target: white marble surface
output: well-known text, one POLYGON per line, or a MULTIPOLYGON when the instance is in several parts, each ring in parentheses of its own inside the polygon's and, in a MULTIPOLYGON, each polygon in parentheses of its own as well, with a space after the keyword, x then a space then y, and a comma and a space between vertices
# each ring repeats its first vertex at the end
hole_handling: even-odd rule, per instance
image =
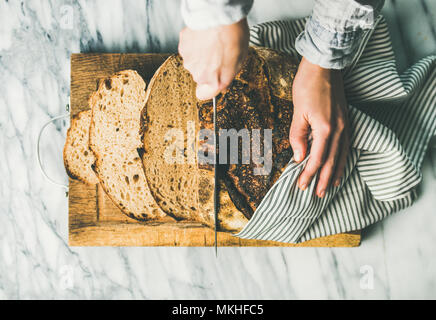
MULTIPOLYGON (((204 248, 69 248, 67 244, 67 200, 62 190, 47 183, 37 169, 35 147, 38 130, 50 117, 62 114, 69 95, 69 55, 74 52, 167 52, 176 50, 178 32, 182 26, 177 0, 33 1, 1 0, 0 5, 0 149, 0 299, 61 298, 208 299, 247 299, 330 298, 335 299, 436 298, 436 178, 433 174, 430 158, 426 157, 420 198, 415 205, 366 230, 361 247, 352 249, 260 248, 221 248, 217 260, 212 249, 204 248), (368 273, 368 265, 374 276, 373 288, 365 286, 368 273)), ((421 57, 436 52, 436 2, 429 0, 387 1, 383 12, 388 19, 401 70, 421 57)), ((249 19, 250 24, 280 18, 300 17, 310 13, 311 1, 277 1, 257 0, 249 19)), ((51 175, 59 181, 67 181, 61 158, 61 151, 68 122, 59 122, 44 134, 43 160, 51 175)))

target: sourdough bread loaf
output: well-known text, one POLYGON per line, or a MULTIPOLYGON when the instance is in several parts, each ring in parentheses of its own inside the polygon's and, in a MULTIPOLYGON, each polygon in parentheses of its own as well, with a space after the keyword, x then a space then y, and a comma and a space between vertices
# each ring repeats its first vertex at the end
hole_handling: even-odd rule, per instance
MULTIPOLYGON (((199 140, 198 133, 200 129, 213 129, 213 110, 212 101, 198 101, 195 96, 196 85, 190 75, 183 67, 183 62, 179 56, 175 55, 167 60, 156 73, 148 87, 146 104, 141 117, 141 127, 144 149, 142 157, 151 192, 163 210, 178 219, 187 219, 199 221, 209 226, 213 226, 213 203, 214 171, 213 166, 199 163, 198 153, 204 146, 204 141, 199 140), (179 154, 180 162, 169 163, 165 158, 166 151, 177 139, 181 140, 177 148, 170 149, 179 154), (188 123, 193 123, 192 129, 196 132, 194 142, 188 138, 188 123), (168 137, 168 132, 175 129, 182 131, 181 138, 168 137), (190 164, 190 148, 194 150, 195 162, 190 164)), ((250 136, 250 147, 264 151, 263 133, 266 128, 272 130, 272 148, 268 151, 272 161, 271 171, 258 176, 253 171, 257 167, 251 156, 248 164, 241 164, 242 150, 239 146, 239 164, 219 164, 218 170, 220 193, 218 218, 221 230, 231 231, 240 230, 250 218, 267 192, 277 180, 292 157, 292 152, 288 138, 293 112, 292 95, 292 83, 297 67, 296 61, 288 55, 264 48, 250 48, 247 60, 229 88, 217 97, 217 129, 248 129, 250 136), (259 129, 261 133, 261 141, 254 141, 252 133, 254 129, 259 129)))
POLYGON ((89 149, 89 131, 91 119, 91 110, 86 110, 72 116, 70 126, 68 130, 65 144, 63 152, 64 166, 70 178, 79 180, 90 185, 95 185, 100 181, 91 167, 95 161, 94 153, 89 149))
MULTIPOLYGON (((250 136, 250 146, 249 151, 258 150, 272 160, 272 166, 270 171, 266 171, 262 174, 256 174, 253 154, 251 152, 249 163, 242 163, 242 149, 239 145, 238 152, 239 160, 237 164, 228 164, 220 171, 231 198, 237 208, 249 219, 253 214, 263 198, 280 176, 293 155, 289 142, 289 131, 293 115, 292 90, 293 79, 297 68, 297 62, 289 55, 265 48, 250 48, 248 57, 241 70, 235 78, 230 87, 217 97, 217 126, 221 129, 234 129, 238 132, 246 128, 250 136), (272 148, 265 148, 264 141, 265 128, 272 131, 272 148), (253 139, 253 134, 256 129, 260 130, 261 140, 253 139)), ((213 126, 212 117, 212 105, 211 101, 199 102, 200 119, 201 125, 209 128, 213 126)))
POLYGON ((154 220, 165 220, 169 218, 156 203, 150 193, 144 173, 143 165, 138 153, 138 148, 142 145, 139 134, 140 114, 145 102, 145 82, 136 71, 126 70, 100 82, 97 90, 91 97, 89 102, 92 110, 92 118, 90 126, 89 145, 95 156, 95 164, 93 168, 100 180, 101 186, 117 206, 126 214, 132 218, 145 221, 154 220))

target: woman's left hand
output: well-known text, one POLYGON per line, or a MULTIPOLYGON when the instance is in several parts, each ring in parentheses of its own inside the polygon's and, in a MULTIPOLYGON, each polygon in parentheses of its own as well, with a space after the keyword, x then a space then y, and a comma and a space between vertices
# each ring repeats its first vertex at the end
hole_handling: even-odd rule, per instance
POLYGON ((316 194, 320 197, 324 197, 329 184, 333 181, 335 186, 339 186, 344 169, 350 145, 347 114, 347 105, 345 97, 342 75, 339 70, 324 69, 303 58, 301 62, 293 84, 293 91, 294 113, 290 131, 290 143, 293 150, 295 161, 300 162, 306 157, 309 135, 313 138, 309 159, 299 178, 299 187, 304 190, 310 183, 319 170, 319 178, 316 188, 316 194))

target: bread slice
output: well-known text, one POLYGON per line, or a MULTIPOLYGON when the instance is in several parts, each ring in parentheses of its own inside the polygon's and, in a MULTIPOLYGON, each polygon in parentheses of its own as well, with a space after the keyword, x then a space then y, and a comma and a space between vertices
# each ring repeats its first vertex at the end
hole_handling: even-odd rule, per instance
POLYGON ((150 193, 144 173, 143 166, 137 150, 142 145, 139 134, 140 113, 145 104, 145 82, 136 71, 128 70, 119 73, 100 82, 97 90, 90 98, 90 106, 92 110, 92 119, 90 127, 90 147, 96 158, 94 169, 104 190, 117 206, 126 214, 132 218, 139 220, 172 220, 158 206, 150 193))
POLYGON ((160 207, 168 214, 177 219, 196 221, 208 226, 214 226, 213 196, 214 184, 214 174, 213 169, 199 166, 197 157, 199 141, 188 138, 189 123, 193 124, 194 134, 198 133, 200 126, 197 108, 197 100, 195 94, 195 83, 188 71, 184 69, 181 57, 177 55, 169 57, 157 71, 148 86, 146 102, 141 118, 141 129, 143 140, 144 152, 142 158, 150 190, 160 207), (174 151, 173 157, 178 152, 181 160, 173 163, 168 156, 169 147, 175 144, 176 136, 171 133, 180 133, 181 144, 174 151))
POLYGON ((91 110, 86 110, 74 115, 71 120, 71 124, 68 130, 65 144, 63 152, 64 164, 68 175, 73 179, 79 180, 90 185, 95 185, 100 181, 91 167, 95 161, 94 153, 89 148, 89 131, 91 119, 91 110))

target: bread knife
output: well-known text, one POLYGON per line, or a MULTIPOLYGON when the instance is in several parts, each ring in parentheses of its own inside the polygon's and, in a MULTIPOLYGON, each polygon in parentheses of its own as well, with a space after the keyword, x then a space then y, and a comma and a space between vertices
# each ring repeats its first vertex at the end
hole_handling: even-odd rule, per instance
POLYGON ((218 138, 216 122, 217 111, 216 104, 216 97, 213 97, 213 119, 214 141, 214 153, 215 157, 214 166, 214 192, 213 197, 214 197, 213 201, 214 209, 214 215, 215 229, 214 227, 215 235, 215 253, 217 258, 217 238, 218 218, 218 189, 217 191, 218 178, 217 171, 218 167, 217 162, 218 164, 218 156, 217 151, 218 141, 217 143, 218 138))

